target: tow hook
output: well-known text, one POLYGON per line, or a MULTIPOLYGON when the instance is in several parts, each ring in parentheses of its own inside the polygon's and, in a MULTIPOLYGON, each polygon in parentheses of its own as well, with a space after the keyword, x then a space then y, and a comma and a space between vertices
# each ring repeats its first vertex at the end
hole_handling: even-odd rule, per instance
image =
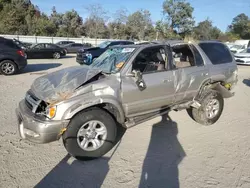
POLYGON ((62 128, 60 131, 60 132, 58 136, 60 137, 67 129, 68 128, 62 128))

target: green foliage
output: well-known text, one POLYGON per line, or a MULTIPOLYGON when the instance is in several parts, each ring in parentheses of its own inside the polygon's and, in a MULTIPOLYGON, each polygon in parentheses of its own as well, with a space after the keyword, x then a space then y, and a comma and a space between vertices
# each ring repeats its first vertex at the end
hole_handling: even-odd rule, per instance
POLYGON ((130 31, 130 38, 134 39, 143 40, 144 40, 147 34, 152 32, 153 28, 152 22, 150 17, 151 15, 149 11, 147 10, 139 10, 141 11, 136 11, 136 12, 128 16, 128 19, 127 24, 126 24, 130 31))
POLYGON ((192 15, 194 10, 194 9, 189 3, 184 0, 165 0, 163 4, 163 12, 166 16, 167 22, 170 27, 171 30, 175 30, 176 33, 185 34, 183 35, 190 33, 194 24, 195 23, 192 15))
POLYGON ((198 24, 193 30, 193 37, 197 40, 205 40, 218 39, 222 33, 218 28, 213 26, 212 21, 211 22, 208 18, 207 20, 198 23, 198 24))
POLYGON ((237 15, 233 20, 231 25, 229 27, 229 31, 234 34, 237 35, 238 35, 243 39, 250 39, 250 18, 246 15, 242 13, 242 14, 237 15))
POLYGON ((144 40, 179 39, 187 39, 192 38, 195 40, 203 40, 218 39, 224 41, 233 41, 241 38, 244 39, 250 39, 250 18, 246 15, 242 13, 234 18, 226 33, 221 32, 209 19, 207 19, 199 23, 194 27, 195 22, 193 16, 194 8, 185 0, 164 0, 162 10, 158 10, 163 12, 163 20, 153 23, 151 19, 151 13, 147 10, 139 10, 128 15, 127 9, 123 8, 116 11, 111 18, 108 16, 108 12, 102 8, 102 6, 98 4, 92 4, 85 8, 90 15, 84 21, 74 9, 63 13, 59 13, 56 11, 56 7, 53 7, 50 15, 47 15, 40 11, 38 7, 31 3, 31 0, 0 0, 0 34, 11 34, 26 35, 49 36, 72 37, 79 37, 84 36, 94 38, 103 38, 126 39, 144 40))

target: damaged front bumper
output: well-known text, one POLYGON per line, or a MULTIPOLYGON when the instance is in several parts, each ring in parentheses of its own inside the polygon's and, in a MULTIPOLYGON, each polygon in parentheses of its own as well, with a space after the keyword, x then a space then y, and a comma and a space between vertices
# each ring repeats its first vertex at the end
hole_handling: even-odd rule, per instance
POLYGON ((61 134, 61 130, 68 126, 69 120, 59 121, 48 120, 44 120, 40 118, 35 114, 26 106, 25 101, 26 100, 22 100, 19 104, 19 106, 16 110, 16 112, 18 123, 18 127, 19 133, 21 137, 35 143, 47 143, 55 141, 60 139, 61 134))

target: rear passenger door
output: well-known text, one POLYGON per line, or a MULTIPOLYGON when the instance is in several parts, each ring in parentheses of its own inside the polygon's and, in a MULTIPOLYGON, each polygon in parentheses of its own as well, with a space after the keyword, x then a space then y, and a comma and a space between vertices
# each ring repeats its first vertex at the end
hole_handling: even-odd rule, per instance
MULTIPOLYGON (((183 47, 176 49, 177 52, 180 52, 181 56, 176 59, 175 63, 175 67, 173 71, 175 79, 175 87, 176 93, 175 97, 174 102, 179 103, 186 102, 191 100, 196 96, 197 92, 204 81, 208 79, 209 77, 209 71, 205 64, 203 59, 199 51, 194 45, 190 44, 188 45, 183 45, 183 47)), ((173 51, 175 51, 175 46, 174 48, 173 46, 173 51)))

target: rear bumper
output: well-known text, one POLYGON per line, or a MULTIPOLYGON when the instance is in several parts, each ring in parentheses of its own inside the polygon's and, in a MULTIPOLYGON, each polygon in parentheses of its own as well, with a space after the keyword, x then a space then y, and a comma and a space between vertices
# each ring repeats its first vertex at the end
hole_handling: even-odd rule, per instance
POLYGON ((68 120, 64 121, 59 121, 43 120, 35 115, 26 105, 24 100, 22 100, 19 104, 18 108, 16 109, 16 113, 18 122, 18 126, 19 134, 20 135, 22 139, 26 139, 32 142, 37 143, 47 143, 55 141, 59 139, 60 137, 60 131, 67 126, 69 122, 68 120))
POLYGON ((16 58, 15 62, 17 65, 19 70, 24 69, 27 65, 27 59, 23 57, 21 57, 17 59, 16 58))

